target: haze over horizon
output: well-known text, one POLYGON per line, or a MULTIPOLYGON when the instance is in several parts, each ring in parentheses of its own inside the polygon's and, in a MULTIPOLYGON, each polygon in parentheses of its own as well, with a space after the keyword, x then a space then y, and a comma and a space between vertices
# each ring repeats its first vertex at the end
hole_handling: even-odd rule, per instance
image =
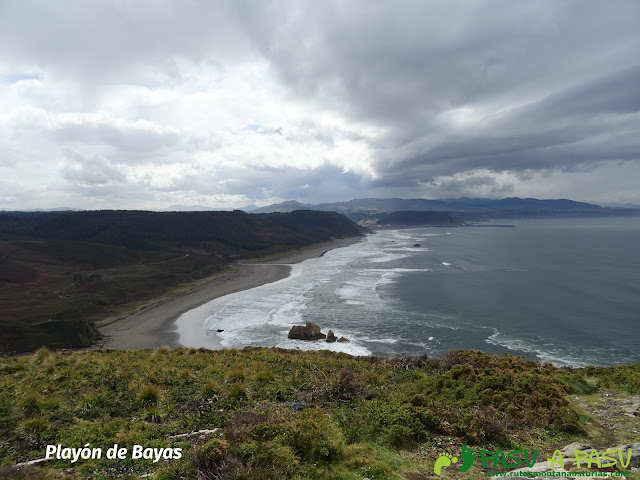
POLYGON ((594 203, 640 203, 640 3, 628 0, 612 4, 590 0, 521 2, 503 0, 367 2, 252 1, 218 2, 164 0, 133 2, 87 0, 58 3, 30 0, 0 4, 0 210, 64 207, 91 209, 161 209, 173 205, 198 205, 225 208, 272 204, 291 199, 312 204, 368 197, 431 198, 463 197, 506 197, 563 198, 594 203))

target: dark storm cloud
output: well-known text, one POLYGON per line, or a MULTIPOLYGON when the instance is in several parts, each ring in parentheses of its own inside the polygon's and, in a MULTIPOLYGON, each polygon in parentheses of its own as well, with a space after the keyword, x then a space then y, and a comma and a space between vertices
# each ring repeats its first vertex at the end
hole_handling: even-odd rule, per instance
POLYGON ((447 180, 440 182, 432 182, 431 185, 435 191, 437 191, 439 197, 457 196, 462 192, 471 192, 478 191, 482 193, 477 196, 504 197, 510 195, 513 191, 513 185, 507 184, 499 184, 494 177, 487 175, 476 175, 468 178, 447 180))
POLYGON ((365 181, 358 175, 344 171, 339 167, 327 163, 315 169, 279 168, 260 165, 251 165, 242 168, 226 166, 214 170, 196 169, 179 175, 168 185, 159 189, 168 192, 190 190, 199 194, 238 194, 261 201, 273 198, 297 198, 308 203, 319 203, 329 200, 347 200, 353 198, 354 193, 363 190, 365 181))
POLYGON ((75 0, 63 3, 34 0, 0 1, 0 150, 0 162, 11 166, 26 187, 29 177, 15 159, 33 159, 32 173, 65 149, 82 152, 81 157, 63 159, 64 167, 49 164, 69 190, 90 196, 92 191, 137 200, 142 189, 162 197, 217 194, 259 201, 293 198, 315 202, 383 194, 398 197, 478 192, 490 195, 517 194, 522 185, 546 187, 556 179, 540 176, 573 172, 606 172, 600 183, 602 193, 624 191, 630 202, 635 184, 615 184, 637 170, 640 146, 640 1, 516 0, 384 0, 266 1, 142 0, 138 2, 75 0))
POLYGON ((382 178, 378 184, 412 184, 420 176, 453 174, 466 169, 524 170, 556 168, 566 170, 613 159, 638 160, 637 139, 619 132, 639 131, 640 95, 640 29, 640 3, 628 1, 612 5, 599 2, 533 2, 491 1, 483 2, 408 2, 376 3, 366 2, 295 4, 289 21, 276 30, 265 26, 274 19, 269 11, 253 18, 257 26, 253 31, 263 52, 275 65, 283 79, 299 97, 309 97, 338 109, 355 120, 373 122, 388 129, 388 134, 376 140, 375 168, 382 178), (467 106, 477 110, 481 118, 460 128, 442 123, 441 114, 467 106))
MULTIPOLYGON (((213 52, 229 60, 243 58, 246 53, 242 35, 233 22, 234 8, 222 2, 149 0, 135 2, 72 0, 63 4, 39 0, 24 0, 19 2, 1 2, 0 7, 0 50, 7 59, 21 62, 25 60, 46 66, 58 75, 85 83, 88 88, 92 82, 103 83, 125 78, 129 81, 139 73, 141 67, 150 65, 169 76, 178 76, 172 56, 186 56, 200 61, 213 52)), ((143 80, 148 80, 147 75, 142 75, 143 80)))

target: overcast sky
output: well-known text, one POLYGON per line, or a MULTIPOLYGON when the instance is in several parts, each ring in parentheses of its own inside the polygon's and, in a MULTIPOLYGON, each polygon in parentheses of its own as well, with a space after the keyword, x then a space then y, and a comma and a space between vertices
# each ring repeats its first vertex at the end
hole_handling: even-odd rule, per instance
POLYGON ((341 1, 73 0, 0 0, 0 210, 65 206, 81 208, 163 208, 173 204, 239 207, 249 204, 263 205, 290 199, 314 203, 371 196, 412 198, 525 196, 607 202, 640 202, 640 2, 588 0, 341 1))

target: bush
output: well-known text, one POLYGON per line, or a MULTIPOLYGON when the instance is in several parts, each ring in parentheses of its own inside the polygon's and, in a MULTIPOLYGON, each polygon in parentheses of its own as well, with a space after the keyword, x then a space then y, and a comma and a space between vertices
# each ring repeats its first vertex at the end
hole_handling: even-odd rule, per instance
POLYGON ((241 410, 231 418, 225 430, 225 437, 231 444, 230 452, 242 469, 255 469, 254 478, 272 478, 259 476, 273 467, 280 475, 273 478, 290 478, 299 466, 318 465, 329 465, 342 459, 344 452, 341 432, 325 412, 319 409, 307 409, 298 412, 277 404, 266 403, 254 408, 241 410))
POLYGON ((138 401, 145 407, 153 407, 158 405, 160 401, 160 393, 157 387, 153 385, 149 384, 142 389, 138 396, 138 401))
POLYGON ((33 448, 41 448, 46 446, 48 440, 52 439, 53 435, 50 423, 46 418, 38 417, 27 420, 19 425, 18 430, 23 442, 33 448))
POLYGON ((613 389, 630 394, 636 394, 640 393, 640 361, 630 365, 608 368, 593 369, 590 371, 600 377, 597 383, 597 387, 604 387, 613 389))
POLYGON ((42 401, 38 394, 32 392, 28 394, 18 402, 19 407, 22 415, 29 417, 39 415, 42 411, 42 401))
POLYGON ((241 382, 234 382, 228 392, 228 399, 234 401, 243 401, 248 399, 248 395, 245 388, 241 382))
POLYGON ((36 467, 0 467, 0 477, 4 480, 50 480, 62 478, 62 476, 50 471, 44 471, 40 468, 36 467))
POLYGON ((229 445, 226 441, 218 439, 213 439, 196 447, 193 457, 193 463, 199 479, 206 480, 215 480, 224 478, 225 469, 229 466, 227 458, 229 445))

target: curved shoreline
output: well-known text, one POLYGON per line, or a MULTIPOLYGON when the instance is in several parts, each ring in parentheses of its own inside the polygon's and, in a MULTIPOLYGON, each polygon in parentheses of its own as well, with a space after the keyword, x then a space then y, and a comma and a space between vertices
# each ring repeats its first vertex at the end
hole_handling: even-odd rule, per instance
MULTIPOLYGON (((283 254, 268 261, 236 264, 233 272, 215 278, 189 291, 160 302, 146 309, 134 313, 122 319, 99 328, 105 339, 102 343, 102 348, 125 349, 137 349, 156 348, 164 345, 173 348, 181 347, 175 323, 180 316, 219 297, 240 291, 250 289, 288 277, 291 270, 290 264, 299 263, 309 258, 321 256, 329 250, 349 245, 360 241, 364 237, 352 237, 321 243, 283 254)), ((222 348, 216 337, 212 335, 210 349, 222 348)))

